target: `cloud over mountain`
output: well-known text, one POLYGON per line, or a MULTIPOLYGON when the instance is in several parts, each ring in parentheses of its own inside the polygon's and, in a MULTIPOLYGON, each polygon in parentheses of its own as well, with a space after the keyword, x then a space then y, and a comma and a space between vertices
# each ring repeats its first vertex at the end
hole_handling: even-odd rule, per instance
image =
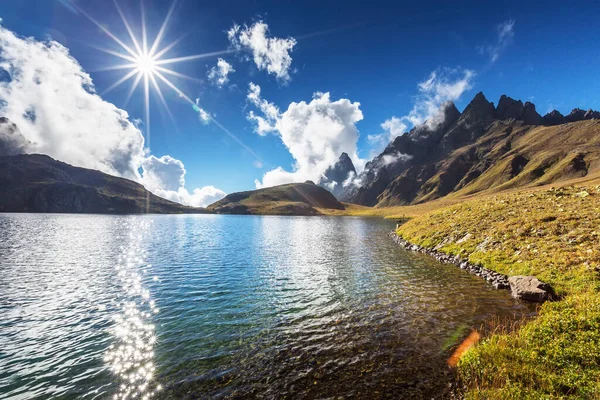
POLYGON ((418 92, 412 109, 407 115, 400 117, 393 116, 381 124, 384 133, 368 136, 369 141, 382 147, 414 126, 425 124, 431 129, 435 129, 439 125, 444 122, 443 106, 448 102, 458 100, 464 92, 471 88, 475 72, 469 69, 453 68, 440 68, 431 72, 427 79, 417 84, 418 92))
POLYGON ((359 103, 344 99, 332 101, 329 93, 315 93, 311 102, 292 102, 282 114, 278 107, 262 98, 259 85, 249 84, 248 100, 260 110, 262 115, 257 115, 251 111, 247 117, 257 122, 256 132, 262 135, 270 132, 278 135, 295 160, 293 171, 287 171, 279 167, 265 173, 261 181, 255 181, 258 188, 293 182, 301 182, 307 180, 319 181, 329 167, 335 164, 341 154, 346 152, 359 169, 365 162, 357 156, 357 142, 359 134, 356 124, 364 118, 359 103))
MULTIPOLYGON (((97 94, 91 77, 71 55, 66 47, 54 41, 38 41, 32 38, 22 38, 0 26, 0 69, 7 78, 0 81, 0 116, 7 117, 18 126, 22 134, 30 144, 27 151, 46 154, 72 165, 95 169, 111 174, 142 182, 144 175, 161 177, 150 190, 155 192, 162 191, 173 193, 187 192, 183 186, 183 174, 178 175, 161 169, 173 166, 168 161, 162 165, 154 165, 156 157, 150 156, 149 151, 145 146, 142 133, 130 120, 127 112, 104 100, 97 94), (153 170, 146 172, 143 167, 154 166, 153 170), (164 178, 173 177, 173 182, 164 178)), ((182 202, 195 201, 193 195, 179 197, 182 202)))

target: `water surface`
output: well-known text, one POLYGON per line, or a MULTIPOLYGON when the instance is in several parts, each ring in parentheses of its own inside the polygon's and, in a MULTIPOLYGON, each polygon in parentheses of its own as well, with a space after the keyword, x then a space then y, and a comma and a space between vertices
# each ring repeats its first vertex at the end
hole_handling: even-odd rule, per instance
POLYGON ((406 252, 386 236, 393 226, 383 219, 340 217, 275 217, 196 215, 182 216, 126 216, 23 214, 0 214, 0 399, 61 398, 315 398, 440 398, 453 377, 445 363, 457 341, 473 327, 494 316, 517 317, 529 311, 524 305, 454 266, 440 264, 427 256, 406 252))

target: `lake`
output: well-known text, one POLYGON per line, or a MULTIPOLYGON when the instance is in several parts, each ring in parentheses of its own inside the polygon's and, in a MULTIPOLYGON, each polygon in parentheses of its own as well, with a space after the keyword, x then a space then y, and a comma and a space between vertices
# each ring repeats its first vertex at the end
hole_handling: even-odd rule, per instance
POLYGON ((427 256, 405 251, 387 236, 395 224, 377 218, 190 215, 119 216, 42 214, 0 214, 0 399, 189 398, 429 398, 442 396, 453 376, 446 364, 454 346, 474 328, 496 316, 515 318, 530 312, 527 306, 454 266, 442 264, 427 256))

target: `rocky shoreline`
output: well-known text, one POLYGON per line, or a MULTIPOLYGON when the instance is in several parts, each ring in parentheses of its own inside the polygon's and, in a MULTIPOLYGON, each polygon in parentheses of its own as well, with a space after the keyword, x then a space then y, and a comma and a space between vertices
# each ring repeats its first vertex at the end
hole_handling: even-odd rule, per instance
POLYGON ((392 231, 389 236, 398 244, 408 250, 429 255, 441 262, 458 266, 458 267, 484 279, 496 289, 510 289, 512 297, 522 300, 533 302, 542 303, 548 300, 556 300, 557 298, 552 287, 533 276, 508 276, 488 269, 479 265, 472 264, 458 256, 451 255, 429 248, 410 243, 397 235, 395 231, 392 231))
POLYGON ((392 231, 389 236, 398 244, 408 250, 426 254, 435 258, 441 262, 458 266, 458 267, 484 279, 492 285, 496 289, 510 289, 510 287, 508 276, 504 275, 477 265, 472 264, 458 256, 454 256, 432 249, 413 244, 403 239, 397 235, 395 231, 392 231))

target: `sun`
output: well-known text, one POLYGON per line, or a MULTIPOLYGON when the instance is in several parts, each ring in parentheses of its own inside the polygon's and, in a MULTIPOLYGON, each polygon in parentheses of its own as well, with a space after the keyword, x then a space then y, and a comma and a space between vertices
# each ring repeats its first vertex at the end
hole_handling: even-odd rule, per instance
POLYGON ((110 38, 120 46, 123 52, 100 48, 98 49, 127 62, 126 63, 109 66, 98 70, 126 70, 125 75, 108 87, 101 95, 108 93, 128 81, 133 80, 123 106, 126 106, 135 90, 141 85, 144 95, 146 136, 149 137, 150 131, 150 93, 152 88, 173 121, 174 119, 159 85, 161 83, 174 91, 191 105, 196 107, 196 102, 187 96, 172 82, 165 75, 197 81, 199 80, 164 67, 168 65, 230 53, 230 49, 226 50, 180 57, 170 58, 163 57, 168 53, 179 43, 183 36, 165 46, 161 46, 163 40, 177 2, 174 0, 153 42, 149 42, 145 18, 145 8, 142 0, 141 7, 141 38, 136 37, 134 30, 122 11, 117 0, 115 0, 114 4, 122 20, 129 35, 130 41, 129 45, 122 39, 116 36, 77 5, 73 4, 75 8, 92 22, 110 38))
POLYGON ((180 99, 185 100, 195 112, 202 113, 221 130, 261 162, 264 162, 255 152, 211 115, 203 110, 198 103, 185 94, 169 77, 190 80, 197 82, 202 81, 165 67, 167 66, 232 53, 236 49, 229 49, 179 57, 165 57, 186 35, 182 36, 166 45, 161 44, 164 38, 173 13, 179 0, 173 0, 165 18, 153 41, 149 42, 145 16, 144 0, 141 0, 141 37, 136 37, 134 30, 122 11, 118 0, 113 0, 115 7, 128 33, 130 44, 125 43, 126 39, 119 38, 74 2, 70 5, 87 18, 119 46, 124 51, 116 51, 95 46, 92 47, 125 61, 124 63, 101 68, 95 71, 108 71, 121 70, 128 71, 123 76, 103 91, 100 95, 102 96, 132 79, 132 82, 123 105, 125 108, 136 89, 141 86, 143 91, 145 121, 145 139, 148 146, 150 137, 150 92, 154 93, 171 119, 175 124, 175 120, 159 85, 165 86, 176 93, 180 99))
POLYGON ((147 54, 140 54, 136 59, 136 65, 138 70, 145 75, 151 74, 155 74, 157 70, 156 69, 157 66, 153 58, 147 54))

